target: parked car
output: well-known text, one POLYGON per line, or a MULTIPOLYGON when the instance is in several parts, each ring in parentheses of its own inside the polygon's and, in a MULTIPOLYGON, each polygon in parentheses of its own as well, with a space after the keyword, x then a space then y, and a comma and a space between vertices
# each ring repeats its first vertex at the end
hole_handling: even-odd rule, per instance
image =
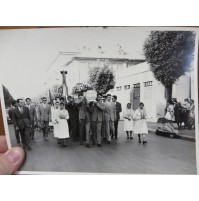
POLYGON ((6 109, 6 113, 8 125, 9 124, 13 123, 12 122, 12 120, 9 115, 9 109, 6 109))

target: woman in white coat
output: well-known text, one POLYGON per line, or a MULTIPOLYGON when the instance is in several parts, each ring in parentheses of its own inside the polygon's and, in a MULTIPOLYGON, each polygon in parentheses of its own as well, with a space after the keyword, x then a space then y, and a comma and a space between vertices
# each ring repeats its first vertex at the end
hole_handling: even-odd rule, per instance
POLYGON ((143 140, 143 144, 147 143, 146 139, 145 141, 145 135, 148 134, 148 129, 146 121, 147 116, 144 106, 145 105, 141 102, 139 105, 138 109, 136 110, 134 115, 135 123, 134 133, 137 134, 138 134, 139 142, 140 144, 141 142, 141 136, 143 140))
POLYGON ((129 139, 133 139, 132 134, 134 127, 133 123, 134 124, 133 120, 134 116, 134 112, 133 111, 130 103, 128 103, 125 111, 124 112, 123 116, 124 118, 124 132, 125 130, 127 135, 127 139, 129 139), (129 138, 129 134, 130 134, 130 138, 129 138))
POLYGON ((69 133, 68 122, 69 116, 68 112, 65 108, 65 107, 64 103, 60 103, 60 107, 57 114, 57 118, 56 119, 58 123, 57 124, 57 133, 56 135, 61 142, 60 145, 64 147, 66 146, 66 139, 69 138, 69 133))

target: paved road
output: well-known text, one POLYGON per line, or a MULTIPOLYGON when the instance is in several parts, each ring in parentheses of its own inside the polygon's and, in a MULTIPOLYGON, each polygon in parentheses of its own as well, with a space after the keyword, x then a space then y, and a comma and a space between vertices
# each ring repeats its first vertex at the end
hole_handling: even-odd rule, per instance
MULTIPOLYGON (((112 145, 104 144, 102 148, 94 147, 89 149, 76 143, 70 142, 67 148, 60 148, 57 144, 51 132, 49 142, 43 141, 41 132, 36 131, 36 137, 32 144, 33 150, 27 153, 26 161, 21 170, 26 171, 43 171, 66 172, 80 172, 103 173, 121 173, 144 174, 196 174, 196 164, 195 143, 176 139, 171 139, 166 137, 158 136, 151 134, 148 135, 148 144, 145 146, 138 143, 137 136, 134 137, 134 140, 127 140, 124 132, 123 131, 123 122, 120 122, 119 127, 119 139, 113 141, 112 145)), ((8 126, 11 134, 11 141, 12 145, 16 145, 12 124, 8 126)))

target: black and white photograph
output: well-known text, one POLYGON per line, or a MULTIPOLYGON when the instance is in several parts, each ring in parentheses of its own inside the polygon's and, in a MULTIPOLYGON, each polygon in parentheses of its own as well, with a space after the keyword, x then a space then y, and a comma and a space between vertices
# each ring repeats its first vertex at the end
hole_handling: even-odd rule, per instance
POLYGON ((198 46, 197 33, 190 28, 132 27, 73 27, 65 28, 34 28, 15 30, 0 30, 1 102, 6 137, 9 148, 18 146, 23 148, 26 154, 26 159, 18 174, 65 174, 69 173, 98 174, 158 174, 193 175, 197 174, 196 147, 198 128, 194 123, 198 121, 197 62, 197 53, 198 46))

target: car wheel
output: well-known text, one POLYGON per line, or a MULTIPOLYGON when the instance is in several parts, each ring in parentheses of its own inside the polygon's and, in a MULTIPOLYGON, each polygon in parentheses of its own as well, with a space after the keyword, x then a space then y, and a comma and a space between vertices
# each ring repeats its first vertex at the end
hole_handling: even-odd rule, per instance
POLYGON ((169 136, 171 138, 175 138, 176 134, 174 133, 170 133, 169 136))

